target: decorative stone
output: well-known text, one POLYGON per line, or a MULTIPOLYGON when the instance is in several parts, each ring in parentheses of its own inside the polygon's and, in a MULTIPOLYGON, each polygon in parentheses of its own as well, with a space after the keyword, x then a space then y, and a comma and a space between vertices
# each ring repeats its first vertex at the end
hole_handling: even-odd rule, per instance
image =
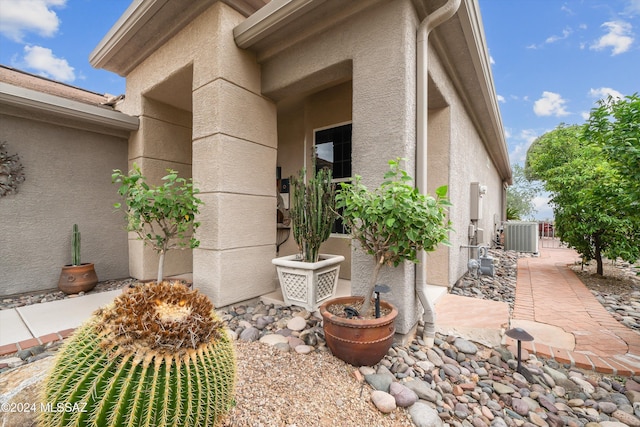
POLYGON ((366 382, 370 385, 376 390, 387 392, 389 391, 390 384, 393 382, 393 378, 391 375, 383 374, 372 374, 368 375, 365 375, 366 382))
POLYGON ((407 381, 404 385, 408 388, 412 390, 417 394, 419 398, 434 403, 438 401, 439 394, 435 390, 431 389, 429 385, 425 382, 420 380, 416 380, 414 381, 407 381))
POLYGON ((257 328, 253 327, 251 327, 244 329, 240 334, 239 338, 241 341, 245 341, 250 342, 258 340, 260 336, 260 332, 257 328))
POLYGON ((416 427, 442 427, 444 426, 443 422, 439 416, 437 411, 429 406, 428 404, 419 401, 411 406, 408 411, 411 418, 416 427))
POLYGON ((287 328, 293 331, 301 331, 305 329, 307 323, 304 317, 296 316, 292 317, 287 323, 287 328))
POLYGON ((638 403, 640 402, 640 391, 632 390, 626 390, 625 395, 629 401, 633 404, 638 403))
POLYGON ((578 385, 581 389, 583 391, 586 393, 590 394, 595 392, 595 388, 588 382, 580 378, 576 377, 571 377, 571 380, 578 385))
POLYGON ((556 383, 559 381, 568 379, 566 378, 568 377, 564 374, 555 369, 554 369, 549 366, 544 366, 543 369, 556 383))
POLYGON ((628 425, 630 427, 640 427, 640 419, 633 415, 627 413, 619 409, 611 413, 611 418, 612 417, 624 424, 628 425))
POLYGON ((278 334, 267 334, 260 338, 259 342, 270 345, 275 345, 279 343, 283 343, 288 344, 288 338, 278 334))
POLYGON ((371 399, 374 404, 378 410, 384 413, 390 413, 396 409, 396 402, 395 398, 391 395, 385 392, 378 390, 374 390, 371 394, 371 399))
POLYGON ((526 416, 529 413, 530 409, 528 404, 522 400, 517 398, 513 398, 511 404, 513 408, 516 413, 522 416, 526 416))
POLYGON ((295 347, 294 348, 295 352, 301 354, 307 354, 313 351, 314 349, 313 347, 306 345, 302 344, 304 345, 299 345, 295 347))
POLYGON ((529 415, 529 420, 534 424, 537 426, 542 427, 548 427, 548 423, 536 413, 534 412, 530 412, 529 415))
POLYGON ((471 342, 462 338, 456 338, 453 344, 460 352, 467 354, 475 354, 479 351, 478 350, 477 346, 471 342))
POLYGON ((516 392, 513 388, 499 382, 494 382, 493 384, 493 388, 496 392, 497 393, 501 395, 506 394, 511 394, 516 392))
POLYGON ((400 383, 396 382, 391 382, 389 392, 395 399, 397 407, 408 407, 412 405, 418 401, 418 397, 416 393, 412 390, 408 388, 400 383))
POLYGON ((598 409, 602 412, 606 414, 610 414, 614 412, 614 411, 618 409, 616 404, 612 402, 608 402, 604 401, 602 402, 598 402, 598 409))

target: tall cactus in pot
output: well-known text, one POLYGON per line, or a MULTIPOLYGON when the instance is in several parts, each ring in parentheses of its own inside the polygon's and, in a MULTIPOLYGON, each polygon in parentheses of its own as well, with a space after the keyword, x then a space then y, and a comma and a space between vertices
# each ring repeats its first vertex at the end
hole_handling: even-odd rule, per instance
POLYGON ((320 245, 330 237, 332 227, 337 215, 335 209, 335 188, 332 182, 332 171, 324 168, 319 170, 305 184, 305 169, 303 168, 297 177, 291 176, 291 185, 293 193, 293 200, 290 212, 294 238, 305 262, 317 262, 319 258, 320 245))
POLYGON ((79 232, 78 225, 74 223, 72 234, 72 265, 77 266, 81 265, 81 233, 79 232))

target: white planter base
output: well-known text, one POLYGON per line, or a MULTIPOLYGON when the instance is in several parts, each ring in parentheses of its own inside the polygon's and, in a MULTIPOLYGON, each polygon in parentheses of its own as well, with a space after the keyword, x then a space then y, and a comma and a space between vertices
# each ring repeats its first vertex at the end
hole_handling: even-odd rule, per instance
POLYGON ((300 306, 311 312, 315 311, 326 300, 333 297, 336 292, 339 275, 340 264, 345 258, 340 255, 321 254, 318 263, 307 263, 298 260, 298 255, 292 255, 273 259, 272 263, 276 266, 285 304, 300 306))

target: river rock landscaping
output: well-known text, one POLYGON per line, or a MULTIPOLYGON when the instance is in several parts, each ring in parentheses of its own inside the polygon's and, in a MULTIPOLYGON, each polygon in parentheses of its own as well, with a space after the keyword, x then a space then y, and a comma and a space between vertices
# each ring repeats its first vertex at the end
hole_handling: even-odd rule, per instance
MULTIPOLYGON (((419 337, 406 346, 394 345, 377 366, 355 368, 332 356, 326 346, 319 316, 298 307, 275 306, 256 303, 235 305, 219 312, 235 341, 238 367, 235 404, 224 425, 229 426, 283 426, 292 427, 315 426, 370 426, 541 427, 550 426, 597 427, 640 426, 640 377, 622 378, 563 366, 552 360, 543 360, 525 353, 523 365, 532 373, 530 380, 516 371, 517 363, 511 349, 501 347, 489 348, 460 337, 437 335, 433 348, 427 348, 419 337)), ((38 387, 60 343, 28 349, 0 360, 0 404, 36 401, 38 387)), ((495 251, 497 268, 495 277, 463 278, 453 290, 455 294, 508 301, 514 290, 518 254, 495 251)), ((4 426, 34 426, 35 414, 2 412, 0 424, 4 426)), ((618 304, 626 314, 627 306, 632 313, 637 307, 624 301, 618 304)))

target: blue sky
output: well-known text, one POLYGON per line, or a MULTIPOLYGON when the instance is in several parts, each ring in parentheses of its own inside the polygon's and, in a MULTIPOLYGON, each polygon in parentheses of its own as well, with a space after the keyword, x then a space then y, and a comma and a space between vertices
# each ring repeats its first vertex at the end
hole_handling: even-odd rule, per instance
MULTIPOLYGON (((620 96, 640 92, 640 0, 479 0, 492 66, 492 70, 512 163, 523 163, 528 147, 534 139, 562 123, 583 123, 597 100, 608 95, 620 96)), ((92 69, 88 61, 89 55, 131 2, 123 0, 0 0, 0 63, 99 93, 122 94, 125 90, 124 79, 110 72, 92 69)), ((552 217, 544 196, 536 200, 539 218, 552 217)))

